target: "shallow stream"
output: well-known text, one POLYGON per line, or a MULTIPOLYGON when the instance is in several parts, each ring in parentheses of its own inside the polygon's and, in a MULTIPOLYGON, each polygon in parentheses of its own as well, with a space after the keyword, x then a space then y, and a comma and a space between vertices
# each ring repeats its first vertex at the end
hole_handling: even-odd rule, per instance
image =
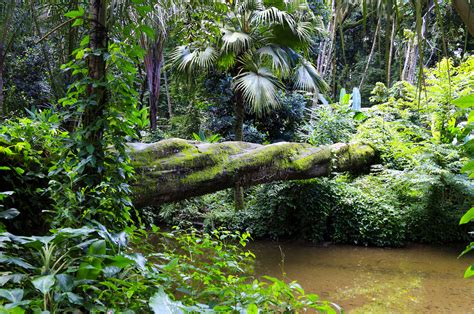
POLYGON ((335 245, 319 246, 297 243, 256 242, 251 244, 251 250, 257 255, 256 274, 268 275, 289 280, 297 280, 308 293, 316 293, 322 298, 336 303, 343 307, 347 313, 474 313, 474 279, 463 279, 464 270, 470 263, 474 263, 474 255, 456 259, 463 247, 442 247, 414 245, 398 249, 372 248, 335 245))

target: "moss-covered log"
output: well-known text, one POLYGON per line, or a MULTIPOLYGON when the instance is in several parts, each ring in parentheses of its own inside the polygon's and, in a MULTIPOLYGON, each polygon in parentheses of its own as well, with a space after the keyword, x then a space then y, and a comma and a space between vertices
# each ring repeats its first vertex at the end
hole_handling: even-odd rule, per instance
POLYGON ((325 176, 329 176, 333 171, 359 171, 371 165, 375 157, 375 151, 371 146, 363 144, 336 144, 328 146, 315 147, 307 144, 285 142, 268 145, 261 145, 243 142, 203 143, 178 139, 170 139, 150 144, 135 143, 130 145, 132 159, 137 173, 133 193, 135 205, 139 207, 184 199, 233 187, 237 181, 242 186, 247 186, 276 181, 306 179, 325 176))

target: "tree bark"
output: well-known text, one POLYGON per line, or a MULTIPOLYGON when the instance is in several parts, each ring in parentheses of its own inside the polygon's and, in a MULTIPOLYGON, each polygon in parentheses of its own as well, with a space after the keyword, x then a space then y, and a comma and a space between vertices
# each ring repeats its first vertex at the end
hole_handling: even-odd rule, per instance
MULTIPOLYGON (((3 60, 1 60, 1 55, 0 57, 0 117, 1 117, 5 114, 4 109, 4 100, 3 89, 4 83, 3 76, 4 68, 3 64, 3 60)), ((0 49, 0 56, 2 53, 2 49, 0 49)))
POLYGON ((277 181, 306 179, 331 175, 335 171, 348 171, 359 172, 371 165, 375 161, 376 155, 375 151, 371 146, 363 144, 336 144, 328 146, 315 147, 308 144, 283 142, 269 145, 261 145, 243 142, 203 143, 178 139, 169 139, 150 144, 135 143, 129 144, 132 161, 136 171, 136 180, 133 184, 133 196, 135 205, 139 207, 156 205, 167 202, 171 202, 235 187, 236 183, 240 186, 248 186, 277 181))
POLYGON ((91 0, 90 5, 90 17, 91 21, 90 32, 90 47, 93 53, 89 54, 87 61, 89 78, 93 81, 87 87, 87 93, 89 97, 89 101, 84 111, 82 124, 85 132, 84 141, 86 144, 80 153, 83 157, 91 154, 87 147, 92 147, 97 166, 86 170, 89 175, 91 185, 97 184, 102 181, 101 174, 97 172, 97 168, 99 168, 104 161, 103 132, 104 126, 102 125, 106 108, 107 98, 107 89, 105 85, 106 77, 106 62, 104 56, 107 49, 106 9, 106 8, 105 0, 91 0))
POLYGON ((452 0, 453 7, 461 18, 463 22, 466 26, 471 36, 474 36, 474 10, 470 4, 470 0, 452 0))

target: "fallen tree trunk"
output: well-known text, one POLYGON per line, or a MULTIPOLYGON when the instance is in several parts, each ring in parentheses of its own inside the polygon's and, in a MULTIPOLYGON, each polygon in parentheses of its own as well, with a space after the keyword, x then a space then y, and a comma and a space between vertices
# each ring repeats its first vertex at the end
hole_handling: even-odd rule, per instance
POLYGON ((243 142, 203 143, 178 139, 170 139, 150 144, 136 143, 130 144, 132 162, 136 171, 136 180, 133 184, 133 195, 135 206, 140 207, 154 205, 206 194, 233 187, 237 183, 242 186, 248 186, 277 181, 305 179, 328 176, 335 171, 360 171, 370 166, 375 158, 375 151, 371 146, 364 144, 336 144, 328 146, 315 147, 307 144, 285 142, 268 145, 261 145, 243 142))

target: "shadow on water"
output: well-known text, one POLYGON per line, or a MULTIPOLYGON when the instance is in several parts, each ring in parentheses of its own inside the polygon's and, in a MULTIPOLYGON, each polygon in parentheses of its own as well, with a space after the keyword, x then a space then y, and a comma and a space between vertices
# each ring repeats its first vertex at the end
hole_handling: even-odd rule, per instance
POLYGON ((289 280, 297 280, 308 293, 317 293, 324 299, 335 302, 340 305, 349 313, 474 313, 474 279, 462 279, 467 265, 474 262, 474 256, 472 255, 457 259, 458 254, 463 250, 463 246, 451 247, 413 245, 403 248, 392 249, 388 248, 371 248, 339 245, 319 246, 297 243, 253 242, 249 248, 256 254, 256 274, 266 274, 281 278, 285 276, 289 280))

